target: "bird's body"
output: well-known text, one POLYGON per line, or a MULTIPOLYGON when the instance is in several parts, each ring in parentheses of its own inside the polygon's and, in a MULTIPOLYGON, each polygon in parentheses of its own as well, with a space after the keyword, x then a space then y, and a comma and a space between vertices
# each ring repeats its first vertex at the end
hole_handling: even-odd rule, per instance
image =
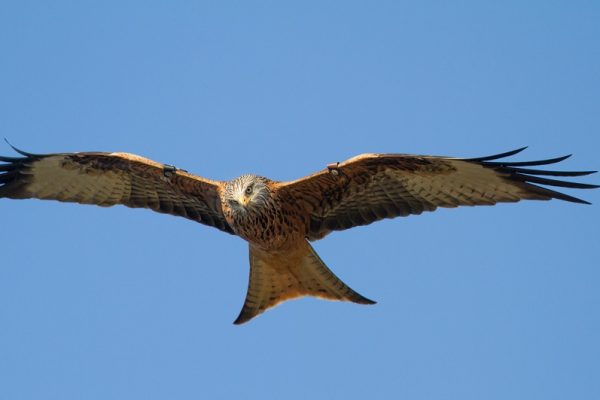
POLYGON ((282 301, 302 296, 310 296, 368 304, 374 303, 353 290, 332 273, 314 251, 309 242, 320 239, 333 231, 346 229, 383 219, 432 211, 439 207, 455 207, 465 205, 493 205, 499 202, 515 202, 523 199, 536 200, 558 199, 585 204, 583 200, 538 185, 585 189, 599 186, 545 178, 539 176, 559 176, 568 177, 586 175, 595 171, 551 171, 523 168, 560 162, 567 157, 527 162, 495 161, 515 154, 523 149, 493 156, 469 159, 399 154, 364 154, 340 163, 329 164, 327 168, 312 175, 290 182, 280 182, 254 175, 244 175, 227 182, 209 180, 176 168, 128 153, 73 153, 38 155, 16 150, 24 157, 0 157, 0 197, 17 199, 34 198, 110 206, 120 204, 136 208, 148 208, 158 212, 184 217, 241 237, 249 243, 250 275, 248 291, 243 308, 235 323, 243 323, 282 301))
POLYGON ((285 199, 281 199, 277 190, 277 183, 267 178, 251 175, 244 175, 226 183, 221 198, 221 203, 224 217, 235 233, 255 246, 270 251, 281 251, 293 246, 296 241, 304 240, 303 219, 299 208, 287 205, 285 199), (248 188, 252 188, 251 192, 247 193, 248 188))

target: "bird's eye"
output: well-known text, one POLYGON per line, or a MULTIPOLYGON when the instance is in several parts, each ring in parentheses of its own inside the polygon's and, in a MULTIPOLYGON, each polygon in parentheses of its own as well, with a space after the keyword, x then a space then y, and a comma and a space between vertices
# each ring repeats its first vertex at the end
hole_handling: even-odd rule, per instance
POLYGON ((253 186, 248 186, 245 190, 245 194, 248 195, 252 194, 253 190, 253 186))

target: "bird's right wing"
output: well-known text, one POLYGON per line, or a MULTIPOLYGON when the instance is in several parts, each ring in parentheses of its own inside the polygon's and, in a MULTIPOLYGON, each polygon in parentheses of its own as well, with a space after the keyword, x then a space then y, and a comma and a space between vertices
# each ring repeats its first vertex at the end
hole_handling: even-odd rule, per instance
POLYGON ((18 199, 37 198, 104 206, 123 205, 136 208, 146 208, 159 212, 184 217, 219 229, 234 234, 223 215, 220 200, 221 182, 209 180, 186 172, 133 154, 90 152, 37 155, 15 149, 22 157, 0 157, 0 197, 18 199))

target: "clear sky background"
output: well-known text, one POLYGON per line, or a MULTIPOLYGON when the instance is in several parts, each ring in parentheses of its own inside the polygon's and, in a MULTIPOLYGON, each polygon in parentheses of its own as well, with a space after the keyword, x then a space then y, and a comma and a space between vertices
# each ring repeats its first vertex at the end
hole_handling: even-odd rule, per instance
MULTIPOLYGON (((183 219, 121 207, 108 209, 51 202, 0 200, 0 399, 400 399, 600 399, 600 191, 569 191, 596 204, 587 206, 555 201, 444 210, 420 216, 390 220, 331 235, 314 246, 327 264, 354 289, 379 303, 373 307, 306 299, 285 303, 243 326, 231 325, 243 304, 248 278, 247 244, 240 239, 183 219)), ((304 1, 300 2, 5 1, 0 4, 0 134, 30 152, 123 151, 135 153, 215 179, 228 179, 249 171, 280 180, 294 179, 363 152, 394 152, 474 157, 530 146, 518 159, 536 159, 574 153, 563 169, 600 169, 600 5, 597 1, 413 2, 304 1)), ((0 154, 14 154, 2 143, 0 154)), ((599 176, 579 180, 599 183, 599 176)))

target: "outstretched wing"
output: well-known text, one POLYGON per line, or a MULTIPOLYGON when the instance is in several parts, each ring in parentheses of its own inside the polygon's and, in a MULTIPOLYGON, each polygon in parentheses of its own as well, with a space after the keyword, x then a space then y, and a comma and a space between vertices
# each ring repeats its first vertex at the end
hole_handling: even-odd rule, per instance
POLYGON ((545 165, 560 162, 570 156, 527 162, 515 162, 493 161, 519 153, 522 149, 492 156, 468 159, 398 154, 363 154, 341 163, 330 164, 327 169, 295 181, 282 183, 278 187, 278 195, 294 202, 296 209, 301 209, 308 222, 306 236, 313 240, 321 238, 330 232, 368 224, 381 219, 420 214, 425 211, 433 211, 438 207, 455 207, 465 205, 493 205, 499 202, 515 202, 523 199, 534 200, 559 199, 572 202, 587 203, 583 200, 534 184, 583 189, 600 186, 545 178, 539 176, 556 176, 567 177, 587 175, 596 171, 550 171, 522 168, 523 167, 545 165))
POLYGON ((112 153, 90 152, 38 155, 16 150, 24 157, 0 157, 0 198, 4 197, 16 199, 38 198, 103 206, 123 205, 136 208, 146 208, 159 212, 184 217, 219 229, 234 234, 223 215, 219 195, 223 183, 205 179, 167 165, 161 164, 142 157, 126 153, 112 153))

